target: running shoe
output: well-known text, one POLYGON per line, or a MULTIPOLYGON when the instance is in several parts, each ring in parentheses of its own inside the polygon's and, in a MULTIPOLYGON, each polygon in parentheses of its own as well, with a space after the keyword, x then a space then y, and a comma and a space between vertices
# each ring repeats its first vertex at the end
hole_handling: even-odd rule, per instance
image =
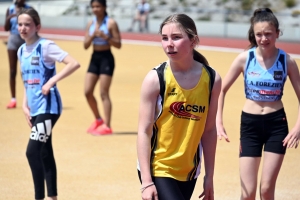
POLYGON ((11 100, 7 106, 7 109, 11 109, 16 108, 16 101, 11 100))
POLYGON ((90 126, 87 130, 88 133, 93 133, 93 131, 97 129, 97 128, 103 124, 103 120, 102 119, 100 120, 95 120, 90 126))
POLYGON ((112 129, 108 127, 104 124, 101 126, 100 126, 91 133, 91 134, 96 136, 105 135, 111 135, 113 133, 112 129))

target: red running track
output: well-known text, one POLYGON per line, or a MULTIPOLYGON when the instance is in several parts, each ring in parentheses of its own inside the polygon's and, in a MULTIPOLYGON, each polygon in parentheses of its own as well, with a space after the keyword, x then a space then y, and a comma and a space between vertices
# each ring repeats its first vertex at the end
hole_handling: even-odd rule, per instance
MULTIPOLYGON (((200 37, 200 45, 206 46, 219 47, 234 48, 243 49, 247 49, 249 43, 245 35, 245 39, 224 38, 214 37, 200 37)), ((160 41, 160 37, 158 33, 157 34, 143 33, 135 33, 121 32, 121 35, 122 39, 134 40, 159 42, 160 41)), ((46 34, 71 35, 74 36, 84 36, 85 32, 85 30, 55 29, 44 28, 39 32, 46 34)), ((298 42, 288 42, 280 41, 280 38, 277 42, 277 47, 282 49, 287 52, 291 54, 296 54, 300 55, 300 41, 298 42)), ((0 31, 4 31, 3 27, 0 27, 0 31)))

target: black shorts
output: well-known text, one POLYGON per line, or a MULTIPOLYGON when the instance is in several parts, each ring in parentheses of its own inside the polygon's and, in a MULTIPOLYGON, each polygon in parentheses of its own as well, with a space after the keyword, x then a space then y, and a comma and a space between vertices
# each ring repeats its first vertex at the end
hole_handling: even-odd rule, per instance
MULTIPOLYGON (((159 200, 190 200, 194 190, 197 180, 198 179, 194 179, 189 181, 179 181, 172 178, 164 177, 153 177, 152 175, 152 180, 156 187, 156 188, 158 195, 159 200)), ((142 183, 141 178, 141 174, 139 170, 138 171, 138 176, 140 180, 141 184, 142 183)))
POLYGON ((104 74, 112 76, 114 71, 115 64, 113 55, 110 50, 105 50, 107 51, 94 51, 91 58, 90 65, 89 64, 88 72, 92 73, 97 75, 104 74))
POLYGON ((264 151, 269 152, 280 154, 285 154, 287 148, 283 146, 283 141, 288 133, 288 125, 286 115, 283 108, 277 111, 263 115, 256 115, 242 112, 241 118, 240 137, 240 157, 261 157, 262 153, 263 145, 264 147, 264 151))

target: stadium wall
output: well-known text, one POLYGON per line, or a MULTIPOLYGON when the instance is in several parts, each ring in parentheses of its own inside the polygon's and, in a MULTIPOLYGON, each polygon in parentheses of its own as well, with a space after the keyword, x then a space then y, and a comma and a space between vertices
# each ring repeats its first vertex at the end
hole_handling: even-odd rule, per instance
MULTIPOLYGON (((241 23, 231 22, 223 23, 225 22, 203 21, 196 21, 196 25, 200 36, 220 37, 239 38, 243 39, 247 39, 247 34, 249 27, 249 23, 241 23)), ((46 28, 69 29, 84 29, 90 17, 84 16, 61 16, 57 17, 49 16, 41 16, 42 26, 46 28)), ((278 40, 296 42, 300 42, 300 26, 292 27, 291 26, 285 27, 283 22, 281 22, 281 29, 283 33, 278 40)), ((118 22, 119 28, 121 32, 126 32, 130 25, 132 19, 128 18, 121 18, 115 17, 114 19, 118 22)), ((148 28, 150 33, 158 33, 159 27, 163 19, 149 19, 149 26, 148 28)), ((4 26, 5 15, 0 15, 0 26, 4 26)))

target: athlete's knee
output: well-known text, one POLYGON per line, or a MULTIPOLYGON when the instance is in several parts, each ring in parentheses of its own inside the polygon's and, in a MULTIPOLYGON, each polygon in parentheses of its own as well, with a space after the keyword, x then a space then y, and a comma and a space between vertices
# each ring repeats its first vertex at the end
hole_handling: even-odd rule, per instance
POLYGON ((255 200, 256 193, 255 189, 254 191, 252 190, 242 190, 241 197, 240 199, 243 200, 255 200))
POLYGON ((85 90, 84 93, 86 98, 88 99, 93 97, 93 91, 91 90, 85 90))
POLYGON ((52 152, 50 151, 46 148, 44 148, 46 147, 42 148, 41 153, 41 158, 45 159, 46 158, 51 157, 54 155, 50 153, 52 152))
POLYGON ((100 92, 100 96, 102 100, 102 101, 107 100, 109 100, 109 95, 108 91, 102 91, 100 92))
POLYGON ((29 161, 34 160, 40 157, 40 152, 32 148, 28 147, 26 151, 26 156, 29 161))
POLYGON ((249 195, 251 196, 247 195, 242 195, 240 199, 241 200, 255 200, 255 195, 249 195))
POLYGON ((275 189, 271 184, 265 183, 266 184, 261 184, 260 189, 260 195, 262 200, 273 200, 274 198, 274 189, 275 189))

